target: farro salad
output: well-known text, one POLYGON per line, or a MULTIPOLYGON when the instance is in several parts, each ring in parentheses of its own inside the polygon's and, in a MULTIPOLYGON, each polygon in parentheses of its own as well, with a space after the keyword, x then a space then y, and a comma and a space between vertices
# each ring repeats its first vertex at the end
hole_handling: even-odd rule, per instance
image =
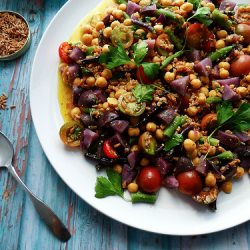
POLYGON ((155 203, 159 188, 176 189, 212 210, 216 210, 216 201, 220 190, 228 194, 232 192, 233 181, 237 181, 246 173, 250 173, 250 106, 249 102, 250 84, 250 5, 237 5, 231 1, 189 0, 135 0, 131 1, 117 0, 100 14, 96 15, 87 23, 81 24, 81 40, 75 43, 63 42, 58 49, 61 62, 59 67, 63 83, 70 90, 71 96, 70 102, 67 106, 71 121, 67 121, 60 129, 60 137, 66 146, 80 148, 87 159, 94 160, 97 171, 105 169, 108 177, 98 176, 95 189, 97 199, 113 195, 117 195, 134 203, 139 202, 155 203), (129 198, 124 194, 126 190, 130 193, 129 198))

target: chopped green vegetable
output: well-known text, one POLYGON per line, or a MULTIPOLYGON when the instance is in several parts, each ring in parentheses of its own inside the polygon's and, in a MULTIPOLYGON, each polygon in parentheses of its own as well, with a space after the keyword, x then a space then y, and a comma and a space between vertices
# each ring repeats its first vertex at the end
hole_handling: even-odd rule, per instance
POLYGON ((160 64, 152 63, 144 62, 146 63, 142 63, 141 66, 143 67, 145 75, 150 79, 152 80, 156 78, 156 77, 159 73, 160 66, 158 65, 160 64))
POLYGON ((108 196, 117 195, 121 197, 123 197, 123 191, 121 185, 121 175, 117 173, 113 170, 111 169, 107 169, 107 174, 108 178, 101 176, 97 178, 95 189, 96 194, 95 195, 96 198, 104 198, 108 196))
POLYGON ((220 142, 218 139, 211 137, 212 138, 208 138, 208 142, 211 146, 215 146, 219 145, 219 141, 220 142))
POLYGON ((212 18, 215 23, 223 28, 227 29, 231 29, 232 25, 232 21, 227 18, 229 17, 225 14, 221 12, 217 9, 214 9, 213 13, 212 11, 212 18))
POLYGON ((217 50, 209 55, 209 56, 213 63, 214 62, 215 62, 224 57, 226 57, 227 54, 232 51, 232 50, 234 46, 228 46, 217 50))
POLYGON ((88 55, 92 55, 93 51, 94 51, 94 47, 87 47, 86 52, 87 57, 88 55))
POLYGON ((193 9, 195 10, 199 8, 201 1, 202 0, 188 0, 187 2, 194 4, 193 5, 193 9))
POLYGON ((148 51, 147 43, 144 41, 143 41, 139 43, 135 46, 134 50, 134 54, 133 56, 135 64, 138 65, 142 62, 146 55, 148 51))
POLYGON ((170 39, 176 48, 176 49, 181 50, 183 47, 182 42, 177 36, 176 37, 174 33, 171 29, 167 29, 166 32, 170 38, 170 39))
POLYGON ((232 160, 236 157, 235 156, 231 151, 225 151, 220 154, 215 156, 217 159, 224 160, 232 160))
POLYGON ((206 99, 206 103, 211 104, 216 104, 221 102, 222 100, 222 98, 216 96, 214 97, 209 97, 206 99))
POLYGON ((174 54, 168 57, 163 61, 161 66, 160 69, 163 69, 176 58, 181 57, 179 56, 183 55, 184 51, 179 51, 174 54))
POLYGON ((158 9, 158 11, 157 9, 155 13, 158 17, 161 13, 162 14, 168 19, 174 22, 176 22, 182 25, 183 24, 185 20, 184 19, 181 15, 176 14, 173 12, 169 10, 163 9, 158 9))
POLYGON ((156 202, 157 196, 156 194, 147 194, 139 192, 135 193, 132 193, 131 195, 131 199, 132 203, 144 202, 145 203, 150 203, 152 204, 156 202))
POLYGON ((171 138, 178 127, 185 123, 186 119, 186 116, 176 116, 169 126, 165 129, 164 134, 166 136, 169 138, 171 138))
POLYGON ((210 16, 211 14, 210 9, 207 7, 200 7, 202 8, 198 8, 194 15, 187 19, 187 21, 190 21, 192 19, 196 19, 200 22, 207 26, 211 25, 213 21, 210 16))
POLYGON ((132 91, 138 103, 139 102, 144 102, 151 101, 153 98, 154 87, 151 85, 147 85, 137 84, 133 90, 132 88, 132 91))
POLYGON ((182 135, 180 134, 177 134, 173 135, 170 139, 165 142, 165 146, 164 149, 165 151, 169 151, 173 148, 179 145, 183 142, 184 139, 182 135))

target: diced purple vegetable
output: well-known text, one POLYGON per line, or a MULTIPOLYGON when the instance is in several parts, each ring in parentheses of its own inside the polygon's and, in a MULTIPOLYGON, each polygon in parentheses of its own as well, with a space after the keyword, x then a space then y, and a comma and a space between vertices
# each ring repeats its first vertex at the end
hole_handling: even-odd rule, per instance
POLYGON ((167 188, 177 188, 179 187, 179 183, 177 179, 176 180, 175 176, 167 176, 167 178, 166 176, 162 182, 163 186, 165 186, 167 188))
POLYGON ((158 18, 154 21, 155 24, 160 23, 164 25, 166 22, 166 18, 164 14, 160 14, 158 18))
POLYGON ((218 79, 220 80, 214 80, 217 82, 221 85, 223 86, 228 85, 235 85, 233 86, 238 87, 240 82, 240 78, 238 77, 232 77, 234 78, 222 79, 224 80, 218 79))
POLYGON ((80 70, 80 67, 76 64, 72 64, 67 68, 68 72, 69 77, 68 75, 68 77, 71 79, 75 79, 77 76, 80 70))
POLYGON ((219 172, 220 167, 213 162, 214 161, 208 160, 206 161, 210 164, 208 165, 210 170, 217 175, 220 176, 222 175, 220 171, 219 172))
POLYGON ((140 22, 142 21, 136 20, 131 18, 132 23, 148 30, 152 32, 154 31, 154 28, 148 24, 146 23, 140 22))
POLYGON ((240 165, 245 169, 249 169, 250 167, 250 157, 245 157, 247 158, 243 158, 243 160, 242 160, 240 165))
POLYGON ((124 164, 122 172, 122 186, 125 188, 127 185, 128 184, 132 182, 135 178, 137 174, 137 170, 135 168, 131 168, 131 166, 127 164, 124 164))
POLYGON ((207 57, 208 58, 206 58, 199 62, 194 65, 194 70, 199 74, 203 76, 209 76, 210 72, 212 68, 212 63, 211 59, 207 57))
POLYGON ((128 1, 126 12, 129 16, 130 16, 135 13, 140 11, 141 8, 140 5, 137 4, 131 1, 128 1))
POLYGON ((92 131, 93 130, 88 129, 84 129, 81 135, 81 139, 80 144, 81 148, 85 150, 89 148, 91 145, 99 136, 97 133, 92 131))
POLYGON ((101 117, 99 117, 98 122, 98 127, 101 128, 107 125, 112 121, 118 118, 119 116, 117 112, 113 111, 104 111, 101 117))
POLYGON ((147 43, 148 50, 153 50, 155 46, 155 41, 156 43, 155 39, 149 39, 145 40, 142 40, 147 43))
POLYGON ((178 162, 177 160, 175 171, 175 175, 178 175, 179 173, 188 171, 194 169, 194 167, 190 159, 186 157, 181 156, 180 158, 179 156, 178 162))
POLYGON ((193 62, 200 61, 202 59, 201 52, 202 51, 194 49, 191 51, 186 53, 187 58, 191 61, 193 62))
POLYGON ((122 133, 128 128, 129 124, 129 122, 125 120, 115 120, 111 122, 110 123, 110 127, 116 131, 117 132, 121 134, 122 133))
POLYGON ((164 124, 169 125, 175 117, 176 116, 176 112, 172 107, 168 107, 168 108, 164 110, 157 114, 157 118, 159 118, 164 124))
POLYGON ((236 101, 240 100, 240 96, 233 90, 229 87, 231 86, 225 85, 224 86, 223 94, 222 96, 223 100, 228 101, 236 101))
POLYGON ((104 17, 103 21, 105 26, 109 26, 110 22, 111 24, 111 18, 110 20, 111 14, 108 14, 108 15, 104 17))
POLYGON ((239 156, 237 157, 246 158, 250 157, 250 146, 246 145, 240 145, 242 146, 238 146, 234 148, 234 153, 235 153, 239 156))
POLYGON ((235 134, 239 139, 240 141, 245 143, 246 142, 250 141, 250 137, 247 133, 243 132, 236 132, 235 134))
POLYGON ((156 163, 156 165, 162 176, 164 176, 170 172, 173 168, 173 165, 162 157, 158 157, 160 158, 157 158, 156 163))
POLYGON ((156 10, 157 10, 156 4, 151 4, 153 5, 146 6, 142 8, 140 12, 144 15, 148 16, 152 16, 154 15, 156 10))
POLYGON ((74 47, 70 53, 69 56, 72 60, 76 62, 83 59, 84 58, 84 54, 80 48, 76 47, 74 47))
POLYGON ((222 11, 233 11, 236 5, 236 4, 237 3, 226 0, 223 0, 225 1, 222 1, 219 7, 219 10, 222 11))
POLYGON ((185 95, 188 87, 189 77, 190 76, 184 76, 184 77, 177 79, 171 82, 170 85, 173 90, 179 94, 183 96, 185 95))
POLYGON ((199 164, 196 168, 196 171, 203 175, 206 175, 208 172, 209 164, 205 158, 205 157, 203 154, 200 158, 200 160, 199 164))
POLYGON ((80 96, 78 101, 78 105, 81 106, 88 107, 92 107, 92 105, 96 104, 97 100, 96 96, 93 92, 92 90, 86 90, 88 91, 84 91, 80 96))
POLYGON ((78 105, 78 101, 83 91, 83 88, 82 87, 74 86, 73 87, 73 99, 72 97, 73 101, 73 105, 75 106, 78 105))
POLYGON ((130 151, 129 150, 129 146, 127 142, 123 136, 118 133, 115 134, 115 135, 110 138, 110 143, 114 146, 119 144, 124 150, 126 152, 130 151))
POLYGON ((132 169, 133 168, 136 166, 136 165, 138 161, 138 152, 132 151, 134 152, 132 152, 127 156, 128 162, 132 169))
POLYGON ((88 114, 84 113, 85 114, 81 114, 80 117, 81 120, 85 127, 87 127, 95 124, 95 122, 92 117, 88 114))
POLYGON ((235 175, 237 168, 236 166, 232 166, 228 164, 222 167, 220 168, 224 170, 222 171, 221 172, 226 179, 227 180, 233 179, 231 178, 235 175))
POLYGON ((99 89, 97 89, 93 91, 94 95, 96 96, 98 100, 102 102, 106 102, 107 101, 107 97, 103 91, 99 89))
POLYGON ((219 140, 221 144, 230 148, 234 148, 238 146, 240 143, 239 139, 236 135, 227 133, 220 130, 219 130, 216 135, 215 138, 219 140))

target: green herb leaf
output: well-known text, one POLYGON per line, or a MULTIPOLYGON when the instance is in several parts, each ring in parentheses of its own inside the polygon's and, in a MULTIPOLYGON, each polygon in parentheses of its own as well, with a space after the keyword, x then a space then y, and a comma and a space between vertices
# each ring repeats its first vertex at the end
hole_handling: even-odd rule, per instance
POLYGON ((131 199, 132 203, 144 202, 145 203, 151 203, 151 204, 155 203, 156 199, 157 199, 157 195, 155 194, 147 194, 139 192, 135 192, 137 193, 132 193, 131 195, 131 199))
POLYGON ((187 2, 194 4, 193 5, 193 9, 195 9, 195 10, 199 8, 201 0, 188 0, 187 2))
POLYGON ((153 63, 145 63, 147 62, 141 64, 144 70, 144 72, 148 78, 152 80, 155 79, 156 76, 158 75, 160 67, 159 64, 153 63))
POLYGON ((108 169, 107 172, 108 179, 105 177, 101 176, 97 178, 95 189, 96 194, 95 195, 96 198, 103 198, 108 196, 117 195, 123 197, 123 191, 121 185, 121 175, 120 175, 113 170, 112 169, 108 169))
POLYGON ((207 26, 209 26, 213 21, 210 16, 211 14, 210 9, 207 7, 200 7, 202 8, 198 8, 194 15, 189 18, 188 18, 187 22, 188 21, 194 18, 195 19, 196 19, 200 22, 207 26))
POLYGON ((86 51, 86 55, 92 55, 93 51, 94 51, 94 47, 87 47, 86 51))
POLYGON ((146 55, 148 51, 147 43, 144 41, 139 43, 138 43, 136 47, 135 45, 134 53, 133 57, 136 64, 137 65, 138 65, 142 62, 146 55))
POLYGON ((176 134, 171 137, 173 138, 170 138, 167 142, 166 140, 164 149, 165 151, 169 151, 173 148, 179 145, 183 142, 184 139, 182 135, 180 134, 176 134))
POLYGON ((139 102, 144 102, 151 101, 153 98, 154 87, 150 85, 147 85, 137 84, 133 90, 132 88, 132 91, 138 103, 139 102))
POLYGON ((222 125, 223 124, 231 118, 234 114, 232 107, 232 103, 230 102, 223 102, 219 107, 217 111, 217 121, 219 125, 222 125))

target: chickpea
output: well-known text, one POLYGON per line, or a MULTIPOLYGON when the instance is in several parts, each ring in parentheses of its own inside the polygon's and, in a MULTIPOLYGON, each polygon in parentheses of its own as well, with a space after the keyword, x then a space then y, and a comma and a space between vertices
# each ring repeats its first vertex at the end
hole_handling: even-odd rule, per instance
POLYGON ((139 136, 140 132, 140 129, 138 128, 129 128, 128 131, 128 135, 132 137, 134 137, 139 136))
POLYGON ((219 73, 221 78, 227 78, 229 75, 229 71, 224 69, 220 69, 220 72, 219 73))
POLYGON ((154 63, 160 63, 161 62, 161 58, 158 56, 154 56, 152 60, 154 63))
POLYGON ((163 31, 163 25, 159 24, 158 24, 154 26, 154 28, 157 34, 161 34, 163 31))
POLYGON ((195 150, 196 149, 196 145, 195 142, 189 139, 185 139, 183 145, 186 151, 190 153, 191 152, 195 150))
POLYGON ((113 78, 112 77, 112 71, 108 69, 104 69, 101 74, 101 76, 107 79, 113 78))
POLYGON ((193 4, 187 2, 183 4, 180 6, 180 9, 186 12, 191 12, 193 9, 193 4))
POLYGON ((103 32, 104 37, 109 38, 111 37, 112 32, 112 28, 110 27, 108 27, 104 29, 103 32))
POLYGON ((74 79, 73 84, 79 86, 82 84, 82 80, 78 77, 74 79))
POLYGON ((207 6, 209 8, 212 13, 215 8, 215 5, 213 3, 209 2, 206 4, 206 8, 207 6))
POLYGON ((199 104, 205 104, 206 102, 206 95, 204 93, 200 93, 198 97, 198 100, 199 104))
POLYGON ((103 109, 107 109, 109 106, 108 102, 104 102, 103 105, 103 109))
POLYGON ((194 151, 188 153, 188 155, 191 159, 195 159, 197 157, 198 151, 196 148, 194 151))
POLYGON ((146 32, 142 29, 137 29, 135 32, 135 34, 140 35, 142 35, 146 32))
POLYGON ((95 27, 97 31, 103 30, 105 27, 105 25, 103 21, 101 21, 97 23, 95 27))
POLYGON ((90 26, 92 25, 87 24, 85 25, 83 25, 82 28, 83 34, 91 34, 93 30, 94 29, 90 26))
POLYGON ((102 52, 105 53, 109 52, 109 46, 110 45, 106 44, 102 47, 102 52))
POLYGON ((90 34, 84 34, 82 37, 82 42, 86 45, 88 46, 91 45, 92 39, 93 41, 93 36, 90 34))
POLYGON ((96 83, 95 77, 91 76, 86 79, 86 84, 90 87, 96 86, 95 85, 95 81, 96 83))
POLYGON ((249 84, 250 82, 250 74, 248 74, 245 79, 246 79, 249 84))
POLYGON ((216 41, 215 47, 217 48, 215 49, 220 49, 225 47, 225 43, 224 40, 220 39, 221 40, 216 41))
POLYGON ((227 181, 223 182, 223 183, 221 187, 223 192, 228 194, 232 192, 232 182, 230 181, 227 181))
POLYGON ((76 107, 74 107, 71 111, 70 113, 71 117, 75 120, 79 120, 80 118, 81 112, 80 108, 76 107))
POLYGON ((132 23, 131 19, 125 19, 123 23, 125 26, 129 26, 133 24, 132 23))
POLYGON ((130 150, 132 152, 136 152, 140 151, 139 148, 139 146, 137 145, 133 145, 130 150))
POLYGON ((195 74, 190 74, 189 77, 190 81, 191 81, 198 78, 196 76, 195 74))
POLYGON ((195 142, 199 140, 201 136, 200 132, 196 130, 190 130, 188 134, 188 138, 191 140, 195 142))
POLYGON ((156 130, 156 124, 152 122, 150 122, 146 124, 146 130, 150 132, 155 132, 156 130))
POLYGON ((199 166, 200 162, 200 158, 198 157, 194 157, 196 158, 192 159, 192 162, 194 166, 199 166))
POLYGON ((148 159, 144 157, 144 158, 141 159, 140 164, 142 166, 148 166, 149 164, 149 160, 148 159))
POLYGON ((217 35, 219 39, 226 38, 228 34, 226 30, 219 30, 218 32, 217 30, 217 35))
POLYGON ((201 81, 198 79, 193 79, 191 82, 191 86, 195 89, 199 89, 201 86, 201 81))
POLYGON ((218 65, 219 68, 224 68, 222 69, 229 70, 230 68, 230 64, 227 62, 220 62, 218 65))
POLYGON ((174 80, 175 78, 175 73, 167 72, 166 72, 164 76, 164 80, 165 78, 166 82, 170 82, 174 80))
POLYGON ((216 81, 212 81, 212 87, 213 89, 220 88, 220 84, 216 81))
POLYGON ((250 53, 250 45, 248 45, 246 53, 247 52, 249 55, 250 53))
POLYGON ((173 1, 171 0, 161 0, 161 3, 164 7, 171 6, 173 1))
POLYGON ((152 0, 141 0, 139 3, 139 5, 145 7, 143 6, 147 6, 150 5, 151 1, 152 0))
POLYGON ((141 0, 133 0, 131 1, 138 4, 140 1, 141 0))
POLYGON ((96 80, 96 81, 95 85, 100 88, 105 88, 107 85, 108 84, 106 79, 103 77, 98 77, 96 80))
POLYGON ((216 151, 216 147, 214 146, 210 146, 208 150, 208 155, 211 156, 215 155, 216 151))
POLYGON ((216 184, 216 179, 213 173, 209 172, 206 177, 205 180, 205 182, 206 186, 210 187, 214 187, 216 184))
POLYGON ((98 38, 99 34, 99 32, 95 30, 93 30, 92 34, 93 38, 98 38))
POLYGON ((162 129, 156 129, 156 139, 161 140, 164 138, 164 133, 162 129))
POLYGON ((122 168, 123 169, 121 165, 120 164, 116 164, 113 168, 113 170, 119 174, 123 173, 122 172, 122 168))
POLYGON ((118 100, 117 99, 112 97, 108 97, 107 100, 108 103, 110 107, 117 107, 118 105, 118 100))
POLYGON ((240 87, 242 86, 236 88, 236 92, 243 97, 245 97, 248 93, 248 89, 245 87, 240 87))
POLYGON ((235 179, 239 179, 244 175, 244 171, 245 172, 243 167, 237 167, 236 172, 234 176, 235 179))
POLYGON ((117 21, 113 21, 111 24, 111 28, 113 29, 119 25, 120 25, 120 22, 116 20, 117 21))
POLYGON ((210 80, 209 81, 209 77, 205 76, 201 76, 200 79, 204 84, 209 84, 210 80))
POLYGON ((98 38, 94 38, 91 43, 92 46, 98 46, 99 45, 99 41, 98 38))
POLYGON ((138 185, 135 183, 130 183, 127 188, 129 189, 127 190, 131 193, 136 193, 138 190, 138 185))
POLYGON ((216 90, 212 90, 210 91, 209 92, 209 97, 216 97, 217 95, 217 94, 216 90))
POLYGON ((175 5, 180 6, 184 4, 184 0, 176 0, 174 1, 175 5))
POLYGON ((115 9, 112 13, 112 14, 115 18, 120 19, 124 16, 124 12, 123 11, 119 9, 115 9))
POLYGON ((188 115, 194 117, 192 116, 197 116, 195 115, 199 112, 198 111, 197 107, 193 106, 192 106, 188 108, 187 107, 187 111, 188 115))
POLYGON ((126 4, 120 4, 118 8, 123 11, 125 11, 127 7, 126 4))
POLYGON ((204 94, 205 94, 206 97, 208 97, 209 91, 207 87, 201 87, 200 92, 204 94))

